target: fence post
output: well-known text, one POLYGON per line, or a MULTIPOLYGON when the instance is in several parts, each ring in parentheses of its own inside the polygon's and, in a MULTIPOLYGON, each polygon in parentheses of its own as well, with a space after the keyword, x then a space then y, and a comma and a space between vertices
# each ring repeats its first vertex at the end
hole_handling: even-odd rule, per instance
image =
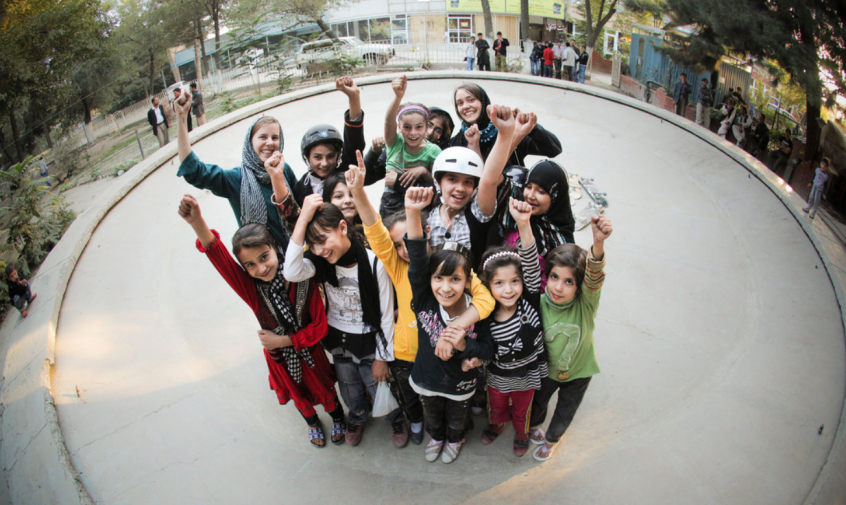
POLYGON ((140 138, 139 133, 138 135, 138 131, 136 128, 135 133, 135 134, 139 149, 141 153, 142 159, 142 161, 145 157, 145 156, 140 138))

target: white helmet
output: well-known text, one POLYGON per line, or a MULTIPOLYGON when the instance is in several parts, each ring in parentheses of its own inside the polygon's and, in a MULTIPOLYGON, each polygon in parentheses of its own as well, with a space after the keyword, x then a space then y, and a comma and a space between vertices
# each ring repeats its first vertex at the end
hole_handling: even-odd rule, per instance
POLYGON ((484 163, 479 155, 470 149, 465 147, 449 147, 441 152, 434 161, 433 168, 433 177, 438 182, 443 174, 448 172, 472 176, 477 178, 481 178, 483 171, 484 163))

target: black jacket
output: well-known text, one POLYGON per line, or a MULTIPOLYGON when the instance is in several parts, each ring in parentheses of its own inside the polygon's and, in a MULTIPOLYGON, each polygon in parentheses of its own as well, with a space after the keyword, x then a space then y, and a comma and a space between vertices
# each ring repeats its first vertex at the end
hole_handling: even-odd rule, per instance
POLYGON ((408 275, 412 290, 412 307, 417 317, 418 327, 418 349, 412 372, 414 383, 421 387, 434 392, 455 395, 461 395, 475 391, 480 372, 476 368, 466 372, 462 371, 462 359, 477 357, 485 362, 493 358, 493 347, 489 334, 483 334, 472 329, 467 332, 465 351, 455 353, 447 362, 435 356, 434 351, 436 342, 446 325, 440 314, 440 307, 432 292, 428 272, 429 261, 425 239, 412 239, 405 238, 410 261, 408 275))
MULTIPOLYGON (((151 125, 155 136, 156 125, 157 127, 156 115, 152 107, 148 111, 148 121, 151 125)), ((168 120, 163 107, 161 104, 158 106, 163 118, 165 127, 168 128, 169 126, 168 120)))
MULTIPOLYGON (((524 160, 527 155, 535 155, 553 158, 562 152, 561 142, 556 135, 546 130, 539 123, 518 145, 509 158, 506 166, 516 165, 525 166, 524 160)), ((467 146, 467 142, 465 137, 463 131, 459 131, 450 141, 450 146, 467 146)), ((483 159, 487 158, 495 142, 495 137, 488 142, 480 143, 480 148, 483 159)))

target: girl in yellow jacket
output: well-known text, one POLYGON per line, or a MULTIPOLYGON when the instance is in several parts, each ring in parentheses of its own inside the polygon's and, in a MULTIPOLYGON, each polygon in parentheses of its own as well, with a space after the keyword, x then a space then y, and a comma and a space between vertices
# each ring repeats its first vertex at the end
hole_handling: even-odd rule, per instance
MULTIPOLYGON (((410 425, 410 439, 414 444, 421 445, 423 438, 423 411, 419 396, 410 386, 409 379, 417 352, 417 323, 415 314, 411 307, 412 291, 408 277, 409 261, 403 238, 406 232, 406 221, 405 212, 401 211, 382 219, 370 202, 364 191, 365 168, 362 156, 357 152, 358 167, 351 166, 346 173, 348 187, 351 192, 364 227, 364 231, 372 251, 382 262, 395 287, 398 310, 395 326, 394 341, 395 360, 388 363, 392 377, 391 386, 410 425)), ((471 284, 472 305, 452 324, 464 329, 489 316, 494 309, 495 300, 474 273, 471 284)), ((452 354, 451 344, 444 341, 441 359, 449 359, 452 354)))

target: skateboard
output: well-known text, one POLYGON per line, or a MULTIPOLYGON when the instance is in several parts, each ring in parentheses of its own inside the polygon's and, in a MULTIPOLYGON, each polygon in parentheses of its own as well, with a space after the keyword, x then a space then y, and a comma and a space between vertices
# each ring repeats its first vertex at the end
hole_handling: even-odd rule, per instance
POLYGON ((578 174, 571 174, 568 176, 569 194, 571 206, 575 206, 577 200, 579 200, 582 196, 582 189, 579 183, 579 178, 578 174))
POLYGON ((590 225, 591 219, 594 215, 598 215, 604 212, 605 208, 592 201, 590 204, 574 216, 575 224, 575 230, 579 231, 590 225))
POLYGON ((579 177, 579 183, 584 190, 596 204, 604 208, 609 206, 606 198, 607 194, 599 191, 592 178, 583 178, 579 177))

